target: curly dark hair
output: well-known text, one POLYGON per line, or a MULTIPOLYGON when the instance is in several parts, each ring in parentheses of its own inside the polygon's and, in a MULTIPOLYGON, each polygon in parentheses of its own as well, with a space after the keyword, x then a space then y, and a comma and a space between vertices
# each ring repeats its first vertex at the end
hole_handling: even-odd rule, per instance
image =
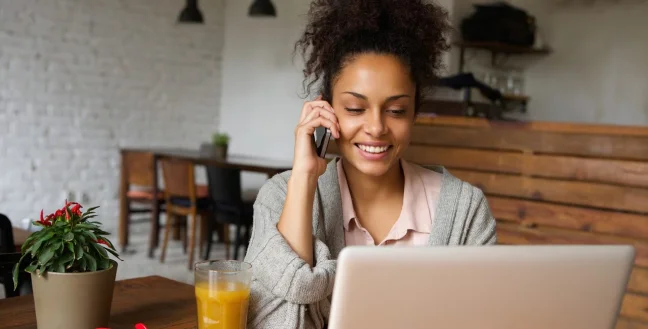
POLYGON ((308 22, 303 35, 295 44, 295 51, 301 49, 301 53, 305 60, 304 81, 306 93, 310 95, 310 90, 313 84, 319 81, 321 85, 319 92, 325 100, 332 101, 332 85, 343 66, 355 55, 365 53, 392 54, 399 58, 409 69, 412 78, 417 87, 417 107, 422 93, 433 86, 441 65, 441 55, 448 47, 445 34, 450 28, 446 11, 440 6, 420 0, 313 0, 308 15, 308 22))

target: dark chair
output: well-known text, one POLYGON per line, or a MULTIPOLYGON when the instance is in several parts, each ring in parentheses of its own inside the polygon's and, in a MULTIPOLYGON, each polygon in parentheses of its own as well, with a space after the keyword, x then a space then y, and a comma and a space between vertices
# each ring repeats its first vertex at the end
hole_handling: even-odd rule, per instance
MULTIPOLYGON (((209 195, 211 199, 214 213, 214 220, 209 222, 207 238, 207 249, 204 258, 209 259, 210 252, 215 228, 215 224, 223 224, 226 230, 233 224, 236 228, 236 233, 234 245, 234 259, 238 259, 240 246, 244 246, 245 252, 247 252, 247 246, 253 219, 253 201, 245 201, 242 199, 241 176, 241 171, 237 169, 212 166, 206 166, 208 183, 209 195), (245 229, 244 236, 241 229, 245 229)), ((229 247, 226 243, 226 258, 229 258, 229 247)))
POLYGON ((4 215, 0 213, 0 282, 4 287, 6 297, 18 297, 16 296, 31 294, 31 278, 29 274, 23 271, 31 261, 24 259, 21 265, 19 279, 19 288, 14 290, 13 276, 12 275, 13 269, 16 263, 18 263, 21 257, 21 253, 15 252, 15 248, 13 234, 13 228, 9 219, 4 215))
POLYGON ((15 241, 14 241, 12 224, 8 217, 0 213, 0 253, 11 253, 16 252, 15 241))

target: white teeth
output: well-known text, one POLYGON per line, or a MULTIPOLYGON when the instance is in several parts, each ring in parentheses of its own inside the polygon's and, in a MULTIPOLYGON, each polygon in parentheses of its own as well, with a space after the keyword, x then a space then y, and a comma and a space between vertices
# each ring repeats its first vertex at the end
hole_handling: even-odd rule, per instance
POLYGON ((381 153, 386 152, 389 147, 390 146, 370 146, 366 145, 358 144, 358 147, 364 151, 370 153, 381 153))

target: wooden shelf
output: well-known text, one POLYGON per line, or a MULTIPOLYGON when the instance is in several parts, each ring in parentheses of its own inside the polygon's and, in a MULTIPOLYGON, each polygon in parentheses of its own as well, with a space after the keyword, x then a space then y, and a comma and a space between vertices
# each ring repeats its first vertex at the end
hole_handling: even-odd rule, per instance
POLYGON ((539 48, 525 47, 513 45, 506 44, 497 42, 469 42, 459 41, 453 43, 453 45, 464 48, 487 50, 495 53, 518 54, 538 54, 542 55, 551 53, 551 49, 547 48, 539 48))
POLYGON ((531 97, 523 95, 507 94, 503 94, 503 99, 506 101, 510 101, 527 102, 531 99, 529 98, 531 97))

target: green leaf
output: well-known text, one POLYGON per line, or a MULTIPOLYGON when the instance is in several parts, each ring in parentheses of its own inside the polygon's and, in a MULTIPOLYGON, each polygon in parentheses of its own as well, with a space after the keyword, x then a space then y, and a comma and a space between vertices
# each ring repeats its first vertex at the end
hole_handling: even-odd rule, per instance
POLYGON ((47 265, 40 264, 38 267, 37 271, 39 271, 40 275, 43 275, 47 273, 47 265))
MULTIPOLYGON (((66 244, 67 250, 68 250, 74 255, 76 255, 75 250, 74 246, 72 242, 66 242, 66 244)), ((76 260, 76 256, 74 257, 76 260)))
POLYGON ((57 262, 57 263, 53 265, 53 271, 56 272, 61 273, 65 273, 65 268, 63 263, 61 262, 57 262))
POLYGON ((41 233, 43 231, 39 231, 31 234, 25 241, 21 247, 21 253, 23 253, 24 254, 30 245, 34 245, 31 243, 41 235, 37 233, 41 233))
POLYGON ((49 260, 54 256, 54 250, 50 248, 51 249, 47 249, 44 253, 43 252, 40 256, 38 260, 39 263, 43 265, 46 265, 49 260))
POLYGON ((14 284, 14 292, 16 289, 18 284, 19 268, 20 263, 19 261, 16 265, 15 263, 12 273, 14 284))
POLYGON ((86 253, 84 257, 84 259, 87 259, 88 265, 88 269, 93 272, 97 270, 97 263, 94 257, 88 253, 86 253))
POLYGON ((74 238, 74 233, 70 232, 68 232, 63 238, 64 241, 69 242, 73 240, 74 238))
POLYGON ((82 244, 86 244, 86 240, 84 236, 82 235, 78 235, 77 238, 81 245, 82 244))
MULTIPOLYGON (((20 264, 21 264, 23 260, 27 255, 28 254, 23 254, 19 260, 14 266, 12 273, 14 284, 14 290, 18 289, 17 288, 19 273, 20 264)), ((8 283, 4 283, 5 285, 8 283)))
POLYGON ((50 243, 46 245, 46 248, 54 250, 54 252, 57 252, 63 249, 64 244, 63 243, 61 240, 49 240, 51 241, 50 243))
POLYGON ((106 249, 99 245, 95 243, 92 244, 94 248, 101 256, 102 257, 107 259, 109 258, 107 254, 106 249))
POLYGON ((83 258, 81 258, 79 262, 80 267, 84 273, 87 269, 87 262, 85 257, 83 258))
POLYGON ((32 225, 40 227, 44 227, 46 226, 41 223, 42 222, 36 221, 32 221, 32 225))
POLYGON ((79 244, 77 244, 76 247, 76 258, 77 260, 82 259, 82 258, 84 254, 82 246, 79 244))
POLYGON ((68 252, 67 252, 57 260, 62 264, 60 265, 65 265, 65 264, 74 260, 74 256, 72 253, 68 252))
POLYGON ((77 227, 75 228, 80 229, 94 229, 97 227, 93 225, 88 223, 82 223, 75 226, 77 227))
POLYGON ((98 240, 96 236, 93 232, 89 231, 84 231, 83 233, 94 241, 97 241, 98 240))
POLYGON ((28 252, 30 252, 32 257, 36 257, 35 256, 42 243, 42 241, 37 241, 33 246, 28 249, 28 252))
POLYGON ((30 250, 31 250, 32 257, 35 257, 38 250, 43 243, 48 240, 54 236, 54 232, 51 232, 51 231, 38 238, 30 250))
POLYGON ((108 244, 110 248, 116 251, 116 249, 110 240, 105 237, 102 237, 103 240, 108 244))
POLYGON ((43 241, 51 239, 54 235, 54 232, 50 231, 49 231, 40 238, 39 241, 41 240, 43 241))
POLYGON ((33 273, 36 269, 38 265, 37 263, 33 264, 32 264, 25 268, 25 271, 29 273, 33 273))
POLYGON ((93 211, 99 208, 99 206, 95 206, 95 207, 88 208, 84 213, 84 215, 91 214, 95 212, 93 211))
POLYGON ((107 236, 111 234, 107 232, 97 228, 97 229, 94 230, 94 232, 96 235, 100 235, 107 236))
POLYGON ((98 269, 101 270, 106 269, 109 267, 110 263, 109 259, 105 258, 100 258, 98 261, 98 269))
POLYGON ((103 248, 110 253, 118 259, 122 261, 123 261, 115 251, 107 248, 103 248))

